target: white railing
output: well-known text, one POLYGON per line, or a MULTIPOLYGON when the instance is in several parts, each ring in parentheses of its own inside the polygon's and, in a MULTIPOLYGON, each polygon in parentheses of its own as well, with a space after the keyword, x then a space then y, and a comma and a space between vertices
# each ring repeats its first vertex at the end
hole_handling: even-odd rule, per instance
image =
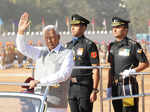
POLYGON ((100 81, 100 89, 99 87, 100 93, 100 112, 103 112, 103 102, 105 101, 109 101, 109 112, 111 112, 111 101, 114 100, 127 98, 134 97, 132 98, 138 97, 142 97, 142 112, 145 112, 145 101, 144 97, 146 96, 150 96, 150 93, 144 93, 144 75, 150 75, 150 72, 138 72, 133 74, 129 74, 133 76, 136 75, 140 75, 141 77, 141 94, 139 94, 128 96, 121 96, 117 97, 105 98, 103 97, 103 93, 105 90, 103 88, 103 82, 102 77, 103 79, 102 69, 108 69, 111 67, 109 66, 93 66, 95 67, 91 66, 77 66, 73 68, 76 69, 92 69, 96 68, 99 69, 100 81))
MULTIPOLYGON (((130 75, 140 75, 141 77, 141 86, 142 92, 139 94, 128 96, 123 96, 115 97, 105 98, 103 97, 103 93, 105 90, 103 88, 103 80, 102 80, 103 78, 102 69, 108 69, 111 67, 109 66, 76 66, 72 69, 95 69, 95 68, 99 69, 100 81, 100 87, 99 85, 100 89, 99 87, 100 93, 100 112, 103 112, 103 102, 105 101, 109 101, 109 112, 111 112, 111 101, 114 100, 120 99, 133 97, 134 98, 138 97, 142 97, 142 112, 145 112, 145 101, 144 97, 146 96, 150 96, 150 93, 144 93, 144 75, 150 75, 150 72, 138 72, 130 75)), ((25 86, 29 86, 29 84, 27 83, 23 83, 7 82, 0 82, 0 85, 14 85, 25 86)), ((53 86, 53 84, 47 83, 43 84, 38 84, 38 86, 53 86)), ((34 75, 34 73, 33 71, 32 74, 33 77, 34 75)), ((32 69, 34 70, 34 66, 32 69)), ((47 93, 44 94, 47 95, 47 93)))

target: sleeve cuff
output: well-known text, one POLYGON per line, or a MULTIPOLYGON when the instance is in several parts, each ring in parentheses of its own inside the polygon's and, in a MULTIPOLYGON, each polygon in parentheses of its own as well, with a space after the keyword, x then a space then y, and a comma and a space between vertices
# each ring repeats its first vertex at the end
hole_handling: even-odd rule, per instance
POLYGON ((40 79, 40 83, 46 83, 46 79, 40 79))
POLYGON ((24 35, 18 34, 17 35, 17 41, 23 41, 24 43, 25 39, 24 35))
POLYGON ((131 73, 136 73, 136 70, 135 69, 131 69, 131 73))

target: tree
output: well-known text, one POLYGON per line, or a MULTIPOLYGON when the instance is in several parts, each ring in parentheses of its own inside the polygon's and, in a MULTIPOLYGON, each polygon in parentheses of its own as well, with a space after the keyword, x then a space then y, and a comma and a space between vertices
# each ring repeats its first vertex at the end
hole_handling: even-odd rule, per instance
MULTIPOLYGON (((83 0, 79 1, 73 0, 43 0, 40 2, 41 0, 15 0, 16 2, 16 4, 13 3, 8 0, 1 0, 0 9, 0 16, 2 16, 6 22, 5 21, 6 26, 9 26, 11 20, 19 20, 21 14, 26 11, 31 15, 32 25, 32 29, 39 30, 41 30, 39 26, 40 26, 41 22, 41 18, 44 17, 46 24, 55 24, 56 20, 58 21, 58 26, 60 30, 66 30, 66 26, 65 22, 66 16, 71 17, 71 15, 77 13, 87 18, 91 21, 93 17, 95 20, 95 25, 96 29, 101 29, 104 18, 106 19, 107 25, 108 30, 111 29, 111 18, 114 16, 122 16, 127 18, 128 17, 128 13, 126 9, 126 8, 119 7, 120 0, 83 0), (9 11, 8 9, 9 7, 9 11)), ((87 27, 90 29, 91 31, 91 27, 87 27)))
POLYGON ((148 21, 150 20, 150 16, 149 14, 150 10, 149 3, 150 5, 150 0, 126 0, 125 3, 126 3, 130 18, 131 22, 131 24, 134 36, 136 33, 147 33, 148 31, 148 21))

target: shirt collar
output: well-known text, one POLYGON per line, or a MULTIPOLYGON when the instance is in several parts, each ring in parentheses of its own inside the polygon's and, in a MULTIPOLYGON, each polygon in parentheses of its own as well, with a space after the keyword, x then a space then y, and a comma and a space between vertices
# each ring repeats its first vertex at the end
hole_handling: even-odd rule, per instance
POLYGON ((127 42, 128 38, 126 37, 120 42, 124 45, 127 45, 127 42))
POLYGON ((51 53, 54 51, 56 53, 58 53, 60 50, 61 46, 60 42, 55 48, 50 51, 51 50, 48 50, 50 54, 51 53))
POLYGON ((84 38, 84 35, 83 35, 79 37, 74 37, 72 38, 72 42, 78 41, 83 38, 84 38))
POLYGON ((73 37, 72 40, 78 40, 78 37, 73 37))
POLYGON ((116 43, 120 43, 121 44, 126 45, 127 43, 128 38, 126 36, 123 40, 119 41, 117 41, 115 40, 116 43))

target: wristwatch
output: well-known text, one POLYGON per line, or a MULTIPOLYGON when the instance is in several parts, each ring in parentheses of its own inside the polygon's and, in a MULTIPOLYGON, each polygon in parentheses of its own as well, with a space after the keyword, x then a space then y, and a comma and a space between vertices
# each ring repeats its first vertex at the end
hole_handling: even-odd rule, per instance
POLYGON ((96 94, 100 91, 98 89, 94 88, 93 88, 92 92, 96 93, 96 94))

